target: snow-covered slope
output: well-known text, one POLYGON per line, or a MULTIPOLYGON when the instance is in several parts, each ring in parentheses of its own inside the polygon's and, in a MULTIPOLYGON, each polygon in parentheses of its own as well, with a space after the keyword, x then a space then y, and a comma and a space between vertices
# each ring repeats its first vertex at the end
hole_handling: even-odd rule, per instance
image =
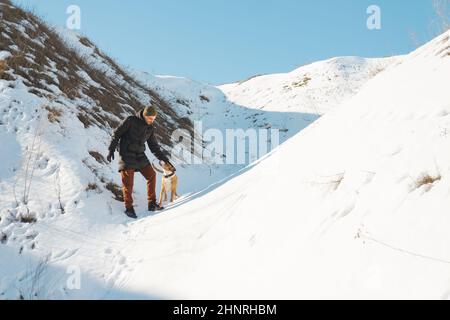
POLYGON ((450 80, 450 31, 405 58, 404 62, 373 80, 358 94, 344 105, 328 114, 244 172, 217 188, 180 207, 157 216, 137 222, 131 229, 130 237, 141 243, 129 256, 143 259, 123 288, 141 294, 158 293, 164 296, 190 298, 450 298, 450 292, 450 214, 450 142, 448 134, 450 127, 450 94, 447 87, 450 80))
MULTIPOLYGON (((298 69, 290 73, 256 77, 244 82, 216 87, 200 83, 186 78, 170 76, 155 76, 142 72, 132 72, 134 76, 150 87, 177 109, 178 114, 188 118, 193 122, 201 122, 202 130, 212 129, 221 131, 224 136, 227 129, 241 128, 245 130, 250 129, 279 129, 279 143, 283 143, 323 115, 354 95, 370 80, 389 67, 401 62, 402 57, 398 57, 379 59, 367 59, 355 57, 343 57, 315 63, 298 69)), ((211 164, 209 168, 215 172, 229 174, 236 171, 236 165, 226 170, 226 166, 215 166, 211 164)), ((253 162, 258 157, 248 157, 246 164, 253 162)), ((238 166, 239 170, 244 166, 238 166)))
MULTIPOLYGON (((215 87, 197 82, 187 78, 171 76, 156 76, 143 72, 131 71, 134 76, 151 88, 172 105, 180 116, 188 118, 194 123, 201 123, 200 131, 205 132, 211 129, 220 131, 225 138, 228 129, 259 130, 274 130, 278 130, 278 144, 269 146, 273 147, 288 140, 319 118, 319 116, 337 106, 343 101, 356 93, 364 84, 393 63, 400 61, 401 57, 385 59, 339 58, 323 62, 319 62, 297 70, 287 75, 276 75, 263 77, 240 84, 215 87), (307 74, 316 79, 310 83, 304 88, 288 86, 307 74), (241 98, 229 93, 235 87, 243 90, 249 99, 241 98), (254 103, 265 101, 269 96, 272 108, 260 108, 254 103), (281 92, 277 92, 281 82, 285 88, 281 92), (285 93, 290 90, 294 90, 295 94, 285 93)), ((187 181, 196 180, 198 186, 206 186, 210 183, 218 181, 243 168, 263 155, 250 153, 247 143, 245 164, 218 165, 209 159, 204 160, 204 165, 191 165, 183 173, 183 180, 187 181), (204 172, 209 172, 209 176, 204 176, 204 172)), ((205 154, 210 154, 211 146, 205 145, 205 154)))
POLYGON ((288 73, 258 76, 236 83, 223 85, 219 87, 226 95, 230 101, 250 107, 263 110, 272 111, 299 112, 322 115, 354 95, 368 81, 384 70, 402 61, 402 57, 397 57, 377 59, 369 59, 357 57, 339 57, 306 65, 288 73))
MULTIPOLYGON (((55 100, 28 82, 35 77, 22 67, 22 62, 34 62, 38 56, 23 57, 13 70, 2 71, 0 94, 0 298, 311 298, 315 297, 398 298, 450 298, 449 186, 448 179, 449 164, 450 96, 447 89, 450 72, 449 32, 407 56, 390 63, 384 60, 363 63, 362 77, 355 73, 332 89, 319 91, 316 99, 328 107, 311 116, 327 111, 324 116, 299 133, 312 119, 307 108, 286 112, 288 104, 282 105, 283 96, 274 94, 281 103, 261 111, 245 108, 244 102, 232 102, 218 89, 181 78, 141 76, 146 86, 125 76, 87 40, 64 34, 65 41, 78 43, 96 59, 94 65, 106 60, 113 79, 127 81, 123 90, 103 77, 110 88, 135 97, 133 108, 154 98, 169 109, 163 123, 175 125, 179 119, 204 120, 205 128, 241 128, 277 126, 289 129, 281 138, 281 147, 248 166, 180 166, 181 189, 185 196, 162 213, 151 215, 145 212, 145 188, 143 179, 137 181, 135 197, 140 220, 131 222, 122 214, 122 204, 111 197, 112 183, 119 185, 116 163, 107 166, 103 158, 112 124, 132 111, 127 107, 103 111, 94 108, 96 96, 87 94, 67 98, 61 93, 65 79, 47 87, 57 96, 55 100), (373 78, 367 76, 378 62, 388 68, 373 78), (199 192, 200 186, 218 182, 199 192), (217 183, 230 172, 233 176, 217 183), (84 103, 86 108, 80 111, 77 106, 84 103)), ((93 69, 77 71, 84 80, 81 90, 99 85, 93 69)), ((0 60, 5 60, 21 51, 0 46, 0 60)), ((7 26, 18 36, 29 22, 22 20, 7 26)), ((48 61, 47 75, 58 77, 59 67, 48 61)), ((299 105, 310 103, 315 99, 305 98, 299 105)), ((66 64, 65 72, 70 74, 71 66, 66 64)))
POLYGON ((85 224, 89 228, 113 220, 124 221, 122 210, 120 180, 117 170, 117 162, 107 166, 105 156, 112 129, 127 116, 136 112, 153 100, 162 111, 158 123, 157 134, 166 150, 171 145, 170 132, 181 127, 189 132, 193 131, 190 121, 179 116, 171 106, 154 92, 137 81, 87 39, 68 32, 58 33, 35 16, 11 5, 10 1, 0 1, 0 108, 0 237, 0 297, 15 298, 34 291, 27 287, 32 282, 28 271, 43 259, 52 265, 67 252, 74 252, 71 247, 53 242, 40 241, 41 232, 50 235, 49 231, 36 231, 35 225, 57 228, 58 222, 65 224, 74 219, 71 225, 75 229, 85 224))
MULTIPOLYGON (((161 112, 157 124, 159 139, 168 151, 172 143, 170 134, 176 129, 184 129, 194 136, 193 121, 202 121, 203 130, 212 129, 280 129, 280 142, 284 142, 315 120, 318 115, 264 111, 260 112, 229 102, 219 89, 197 83, 191 80, 173 77, 156 77, 140 75, 138 80, 102 52, 87 38, 66 30, 54 30, 33 15, 15 7, 8 1, 1 1, 0 6, 2 14, 0 44, 0 150, 2 164, 0 171, 0 224, 1 258, 0 297, 18 297, 34 290, 25 287, 32 283, 29 274, 40 261, 47 261, 46 266, 57 272, 58 261, 66 262, 93 256, 92 246, 80 247, 80 243, 109 242, 103 240, 111 228, 118 237, 116 226, 127 221, 122 211, 120 180, 115 161, 111 166, 104 160, 111 132, 122 119, 142 108, 151 100, 159 105, 161 112), (57 241, 58 234, 64 238, 57 241)), ((215 183, 222 183, 226 177, 242 169, 255 158, 247 158, 244 164, 219 165, 208 160, 209 147, 204 145, 206 157, 201 164, 188 164, 178 160, 179 192, 185 197, 215 183)), ((121 264, 117 265, 110 260, 117 255, 97 254, 103 261, 93 276, 102 281, 98 286, 104 286, 108 279, 114 284, 120 280, 118 273, 126 267, 121 264)), ((140 216, 145 218, 145 180, 137 178, 135 192, 136 207, 140 216)), ((69 297, 59 287, 47 295, 69 297)), ((112 251, 97 244, 95 250, 112 251)), ((76 293, 98 295, 99 291, 76 293)))

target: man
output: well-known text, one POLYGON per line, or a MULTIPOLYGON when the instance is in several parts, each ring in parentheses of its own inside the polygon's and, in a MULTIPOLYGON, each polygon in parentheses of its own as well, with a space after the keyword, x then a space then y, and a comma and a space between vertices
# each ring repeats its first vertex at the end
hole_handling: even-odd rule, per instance
POLYGON ((137 217, 133 205, 133 199, 132 195, 134 182, 134 175, 135 171, 139 171, 145 178, 147 182, 148 206, 148 211, 155 211, 164 209, 156 203, 156 174, 145 153, 146 148, 145 143, 147 143, 152 153, 161 161, 163 161, 169 165, 174 172, 176 170, 167 157, 161 150, 155 136, 153 123, 157 116, 157 111, 154 105, 152 105, 136 113, 136 116, 131 116, 124 120, 120 126, 115 131, 112 138, 107 159, 110 163, 114 158, 114 153, 118 146, 120 158, 119 163, 119 171, 121 174, 126 211, 125 212, 128 217, 136 219, 137 217))

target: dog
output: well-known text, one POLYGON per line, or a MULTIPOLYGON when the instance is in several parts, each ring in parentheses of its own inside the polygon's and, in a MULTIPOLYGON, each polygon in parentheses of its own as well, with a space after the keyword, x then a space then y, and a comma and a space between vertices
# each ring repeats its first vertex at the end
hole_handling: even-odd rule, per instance
POLYGON ((159 202, 159 206, 162 206, 162 202, 167 201, 167 194, 170 190, 170 204, 174 201, 179 197, 177 193, 178 178, 174 171, 172 171, 172 167, 168 164, 162 161, 160 163, 163 169, 162 176, 161 190, 159 202))

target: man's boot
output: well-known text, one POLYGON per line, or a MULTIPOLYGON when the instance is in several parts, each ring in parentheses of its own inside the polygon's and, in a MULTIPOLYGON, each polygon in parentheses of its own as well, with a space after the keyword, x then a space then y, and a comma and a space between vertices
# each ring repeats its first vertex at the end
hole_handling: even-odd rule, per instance
POLYGON ((137 216, 135 212, 134 207, 129 207, 131 208, 126 208, 125 214, 129 217, 133 219, 137 219, 137 216))
POLYGON ((159 206, 156 202, 157 201, 153 201, 149 203, 148 207, 148 211, 153 211, 151 212, 158 211, 164 210, 164 207, 159 206))

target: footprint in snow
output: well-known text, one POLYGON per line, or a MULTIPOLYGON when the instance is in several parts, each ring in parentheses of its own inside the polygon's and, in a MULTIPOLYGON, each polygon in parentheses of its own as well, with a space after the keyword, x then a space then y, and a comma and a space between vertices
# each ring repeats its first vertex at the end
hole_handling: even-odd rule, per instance
POLYGON ((355 208, 355 204, 353 203, 345 207, 342 211, 340 215, 341 218, 345 217, 351 213, 354 209, 355 208))
POLYGON ((119 264, 121 265, 125 265, 126 263, 126 258, 123 256, 119 256, 118 261, 119 264))
POLYGON ((64 260, 66 260, 72 257, 77 253, 79 249, 73 249, 69 250, 63 250, 55 254, 56 253, 52 253, 51 262, 58 262, 64 260))
POLYGON ((112 267, 111 271, 104 274, 103 273, 103 278, 104 278, 108 286, 112 286, 116 285, 121 281, 123 280, 125 275, 127 271, 129 272, 133 269, 131 268, 126 263, 126 258, 120 254, 117 254, 113 259, 112 267))
POLYGON ((450 111, 446 110, 447 109, 443 109, 437 112, 437 114, 438 117, 445 117, 449 115, 450 115, 450 111))

